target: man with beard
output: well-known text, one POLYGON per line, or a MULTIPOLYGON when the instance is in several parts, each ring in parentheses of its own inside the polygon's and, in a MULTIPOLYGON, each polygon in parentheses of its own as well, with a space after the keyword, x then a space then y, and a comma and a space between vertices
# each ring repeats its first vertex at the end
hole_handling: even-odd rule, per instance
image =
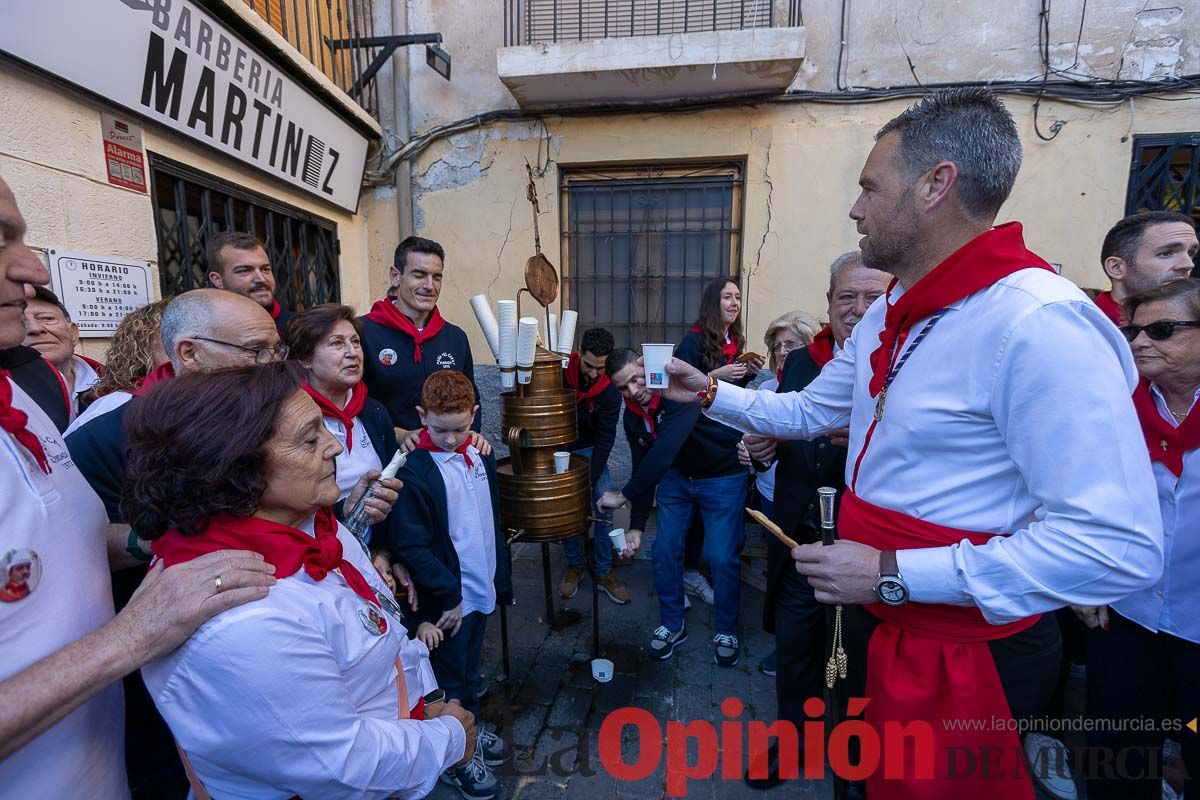
POLYGON ((209 240, 206 250, 209 269, 208 278, 213 287, 234 292, 252 300, 264 308, 270 315, 280 336, 286 334, 287 324, 294 315, 293 311, 282 306, 275 297, 276 282, 268 255, 258 239, 249 234, 232 231, 225 231, 213 235, 209 240))
POLYGON ((751 433, 809 440, 850 423, 850 442, 836 544, 801 544, 791 554, 820 602, 843 605, 848 697, 869 698, 864 720, 882 736, 885 725, 917 730, 933 760, 909 759, 898 776, 879 768, 867 778, 868 797, 1033 799, 1015 721, 1040 714, 1056 682, 1060 644, 1056 620, 1043 614, 1067 604, 1101 605, 1152 585, 1163 569, 1162 520, 1151 502, 1154 481, 1130 396, 1138 377, 1124 338, 1085 295, 1025 247, 1019 222, 992 227, 1021 167, 1021 146, 1015 122, 994 92, 972 87, 928 96, 883 126, 858 180, 862 191, 850 211, 860 233, 864 264, 895 275, 885 300, 870 307, 841 352, 801 394, 752 392, 713 379, 679 360, 668 363, 668 399, 699 402, 709 416, 751 433))
MULTIPOLYGON (((793 561, 786 547, 772 537, 768 537, 768 570, 763 625, 768 632, 784 632, 777 636, 776 680, 778 719, 790 721, 801 732, 807 719, 802 706, 807 699, 821 696, 828 634, 825 623, 826 608, 816 601, 810 582, 792 568, 793 561)), ((778 442, 775 438, 746 435, 743 440, 753 458, 765 464, 777 458, 776 485, 784 489, 776 494, 771 517, 794 540, 805 543, 820 541, 820 520, 817 489, 825 485, 843 489, 848 431, 843 427, 809 441, 797 440, 778 442)), ((844 348, 853 330, 868 309, 886 290, 890 275, 865 266, 858 250, 840 255, 830 266, 830 284, 827 296, 829 325, 819 332, 811 345, 789 353, 777 392, 801 392, 844 348)), ((770 749, 766 776, 754 768, 756 754, 752 752, 747 782, 761 789, 782 782, 777 742, 770 749)), ((801 739, 796 763, 804 747, 801 739)))
POLYGON ((1102 266, 1111 283, 1111 291, 1096 293, 1095 302, 1114 324, 1124 324, 1122 305, 1129 296, 1154 288, 1170 281, 1188 277, 1192 271, 1200 245, 1197 238, 1195 223, 1187 215, 1169 211, 1150 211, 1130 215, 1121 220, 1106 234, 1101 251, 1102 266))

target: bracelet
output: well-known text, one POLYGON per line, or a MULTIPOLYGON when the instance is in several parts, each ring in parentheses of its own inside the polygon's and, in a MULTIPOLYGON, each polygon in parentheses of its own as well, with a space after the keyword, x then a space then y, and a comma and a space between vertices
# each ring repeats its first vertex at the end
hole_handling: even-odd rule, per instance
POLYGON ((131 529, 129 533, 125 550, 129 555, 142 562, 150 562, 154 556, 146 554, 139 544, 139 538, 137 532, 131 529))
POLYGON ((718 381, 710 375, 708 377, 709 383, 705 390, 697 392, 696 395, 700 400, 700 404, 703 409, 709 408, 713 403, 717 389, 718 381))

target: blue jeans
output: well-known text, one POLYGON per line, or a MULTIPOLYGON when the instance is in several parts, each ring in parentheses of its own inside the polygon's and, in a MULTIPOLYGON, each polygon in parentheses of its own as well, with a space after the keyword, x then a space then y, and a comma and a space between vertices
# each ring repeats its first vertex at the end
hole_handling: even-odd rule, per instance
POLYGON ((748 485, 747 475, 743 474, 714 478, 688 479, 672 468, 661 478, 657 493, 657 528, 652 554, 655 588, 659 600, 661 624, 674 632, 683 628, 684 596, 682 579, 684 541, 695 511, 699 513, 704 527, 703 555, 712 572, 714 629, 719 634, 737 634, 740 597, 740 554, 745 542, 743 511, 748 485))
MULTIPOLYGON (((590 510, 593 516, 604 521, 594 523, 594 535, 593 556, 595 564, 595 576, 600 579, 607 575, 611 569, 612 553, 612 541, 609 535, 612 529, 612 511, 606 511, 602 516, 596 505, 602 495, 612 489, 610 472, 607 463, 598 479, 593 484, 590 510)), ((573 567, 585 568, 585 563, 581 540, 588 535, 586 529, 578 536, 564 540, 564 549, 568 564, 573 567)), ((592 448, 584 448, 573 452, 577 455, 590 459, 592 454, 592 448)))

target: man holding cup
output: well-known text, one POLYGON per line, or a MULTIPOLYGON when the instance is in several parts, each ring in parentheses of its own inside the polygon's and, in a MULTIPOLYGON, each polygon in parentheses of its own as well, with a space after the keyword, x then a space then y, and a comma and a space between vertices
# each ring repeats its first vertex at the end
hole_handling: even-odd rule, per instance
MULTIPOLYGON (((608 459, 615 441, 616 427, 620 413, 621 397, 605 373, 606 360, 616 344, 610 331, 592 327, 583 333, 579 352, 572 353, 564 374, 564 381, 576 393, 578 428, 578 438, 568 447, 571 452, 589 459, 593 506, 611 487, 608 459)), ((627 588, 612 574, 611 511, 595 512, 600 515, 594 525, 594 574, 598 589, 619 605, 629 604, 631 598, 627 588)), ((568 568, 558 588, 561 598, 573 598, 587 569, 580 539, 586 536, 586 530, 579 536, 565 540, 564 545, 568 568)), ((559 456, 556 452, 556 470, 559 456)))

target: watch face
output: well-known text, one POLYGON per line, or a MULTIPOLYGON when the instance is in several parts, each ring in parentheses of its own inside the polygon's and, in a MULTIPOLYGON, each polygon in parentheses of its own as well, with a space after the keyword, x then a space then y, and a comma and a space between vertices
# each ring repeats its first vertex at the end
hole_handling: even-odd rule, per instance
POLYGON ((883 578, 877 583, 876 592, 882 602, 887 605, 896 606, 905 604, 908 599, 908 591, 905 585, 901 582, 895 579, 883 578))

